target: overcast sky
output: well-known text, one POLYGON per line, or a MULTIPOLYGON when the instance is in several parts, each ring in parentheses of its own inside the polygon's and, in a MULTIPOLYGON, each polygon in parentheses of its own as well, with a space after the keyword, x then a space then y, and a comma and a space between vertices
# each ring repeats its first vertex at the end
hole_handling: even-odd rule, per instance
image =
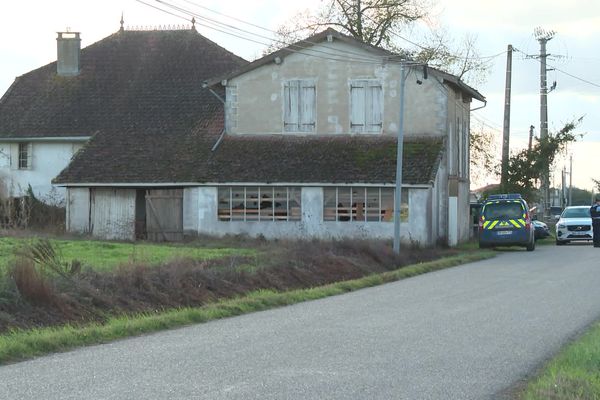
MULTIPOLYGON (((573 180, 577 187, 592 189, 591 177, 600 178, 600 89, 600 0, 503 0, 426 0, 434 4, 429 23, 445 25, 455 38, 467 32, 477 35, 479 52, 484 56, 502 53, 510 43, 520 51, 513 54, 513 70, 511 132, 511 150, 526 145, 529 126, 534 125, 539 132, 539 62, 524 55, 539 53, 539 45, 532 34, 535 26, 556 31, 555 37, 548 44, 549 68, 556 68, 548 74, 549 85, 556 81, 556 89, 548 95, 549 125, 551 131, 559 129, 568 121, 584 116, 578 131, 587 133, 580 143, 573 146, 574 169, 573 180)), ((184 20, 160 11, 134 0, 105 0, 100 2, 80 0, 55 0, 51 2, 36 0, 27 2, 12 2, 3 4, 0 19, 0 93, 4 93, 15 77, 56 60, 56 32, 68 29, 81 32, 82 46, 87 46, 117 31, 122 11, 126 26, 148 26, 186 24, 184 20)), ((317 7, 324 0, 305 0, 298 2, 278 0, 170 0, 203 15, 245 27, 266 36, 269 32, 243 25, 193 5, 200 5, 265 28, 274 29, 300 10, 317 7)), ((487 82, 476 87, 488 100, 486 108, 474 112, 471 127, 476 130, 482 124, 502 135, 506 55, 493 58, 493 67, 487 82)), ((198 25, 199 32, 224 47, 251 61, 261 55, 264 45, 229 35, 198 25)), ((143 0, 148 3, 160 5, 152 0, 143 0)), ((254 36, 254 41, 268 42, 254 36)))

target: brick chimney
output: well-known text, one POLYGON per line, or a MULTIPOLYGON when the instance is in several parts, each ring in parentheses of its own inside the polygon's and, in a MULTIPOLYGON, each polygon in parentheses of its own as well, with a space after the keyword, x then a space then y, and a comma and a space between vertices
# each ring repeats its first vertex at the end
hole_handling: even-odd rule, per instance
POLYGON ((57 43, 57 74, 60 76, 75 76, 79 74, 80 70, 80 55, 81 41, 79 32, 58 32, 57 43))

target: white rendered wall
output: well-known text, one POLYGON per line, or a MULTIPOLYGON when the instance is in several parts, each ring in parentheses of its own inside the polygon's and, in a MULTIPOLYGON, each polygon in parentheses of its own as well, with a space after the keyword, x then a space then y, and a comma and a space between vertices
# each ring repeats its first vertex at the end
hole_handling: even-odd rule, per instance
POLYGON ((0 181, 3 187, 0 194, 11 197, 18 197, 24 195, 29 184, 31 185, 34 193, 39 199, 50 204, 61 204, 65 201, 66 188, 52 186, 51 180, 59 174, 68 164, 75 152, 84 145, 80 142, 69 143, 65 142, 32 142, 32 165, 30 169, 21 170, 17 168, 18 164, 18 143, 0 142, 0 181))
MULTIPOLYGON (((342 238, 387 239, 393 238, 394 230, 394 222, 355 222, 323 221, 323 191, 321 187, 303 187, 301 192, 302 200, 301 221, 219 221, 217 217, 218 193, 217 187, 195 187, 184 189, 184 216, 193 220, 184 222, 187 233, 194 231, 203 234, 218 236, 244 234, 254 237, 261 235, 268 239, 285 238, 320 238, 325 239, 342 238), (197 205, 197 213, 193 210, 197 205)), ((432 226, 432 193, 430 188, 403 188, 409 191, 409 221, 401 223, 401 239, 404 243, 417 242, 423 245, 430 245, 433 237, 431 230, 432 226)))

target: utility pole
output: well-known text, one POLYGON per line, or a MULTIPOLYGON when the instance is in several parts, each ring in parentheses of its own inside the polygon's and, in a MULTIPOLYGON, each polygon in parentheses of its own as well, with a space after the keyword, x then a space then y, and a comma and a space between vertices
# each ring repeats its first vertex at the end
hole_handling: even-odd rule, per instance
POLYGON ((563 166, 562 173, 560 197, 560 207, 564 209, 566 205, 566 167, 563 166))
POLYGON ((534 134, 534 126, 532 125, 530 125, 529 134, 528 152, 529 153, 531 153, 532 147, 533 138, 534 134))
MULTIPOLYGON (((406 84, 406 80, 411 67, 418 65, 423 66, 423 79, 427 79, 428 75, 427 64, 422 64, 401 60, 400 65, 399 121, 398 127, 397 144, 396 174, 395 185, 394 212, 394 227, 393 250, 395 254, 400 254, 400 235, 401 213, 402 182, 403 162, 404 119, 405 88, 406 84)), ((423 82, 417 81, 417 85, 423 82)))
POLYGON ((571 153, 570 158, 570 163, 569 182, 568 202, 569 207, 570 206, 572 206, 572 187, 573 167, 573 157, 571 153))
MULTIPOLYGON (((548 136, 548 121, 547 98, 548 89, 547 88, 547 72, 546 61, 548 55, 546 51, 546 43, 554 37, 555 33, 554 31, 547 31, 541 28, 536 28, 533 33, 540 44, 540 99, 540 140, 546 140, 548 136)), ((549 187, 549 166, 545 165, 541 176, 543 207, 544 214, 547 218, 549 215, 550 196, 549 187)))
POLYGON ((397 143, 396 177, 395 184, 394 219, 394 230, 393 251, 396 255, 400 253, 400 227, 401 217, 402 169, 402 165, 404 129, 404 111, 405 89, 405 78, 406 62, 401 60, 400 67, 400 110, 397 143))
POLYGON ((510 112, 511 90, 512 60, 513 47, 509 44, 507 48, 507 58, 506 71, 505 92, 504 114, 503 133, 502 156, 501 171, 501 185, 504 190, 508 181, 508 170, 509 148, 510 124, 510 112))

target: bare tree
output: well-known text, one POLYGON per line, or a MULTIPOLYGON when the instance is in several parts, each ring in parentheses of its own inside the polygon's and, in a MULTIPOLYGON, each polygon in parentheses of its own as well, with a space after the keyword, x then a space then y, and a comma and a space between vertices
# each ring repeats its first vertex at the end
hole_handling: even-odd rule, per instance
POLYGON ((472 128, 470 134, 470 181, 476 185, 481 186, 489 179, 496 180, 499 175, 498 167, 500 152, 500 138, 496 133, 485 128, 483 124, 472 128))
POLYGON ((470 84, 479 84, 485 81, 492 65, 491 58, 482 58, 477 48, 477 39, 476 35, 467 33, 457 41, 453 38, 446 28, 439 28, 433 29, 426 36, 418 50, 413 53, 414 60, 423 62, 452 74, 464 81, 470 84))
POLYGON ((394 32, 398 31, 405 25, 420 19, 427 15, 427 0, 326 0, 316 12, 304 11, 297 14, 289 21, 278 29, 278 39, 267 48, 267 53, 282 47, 283 43, 291 43, 305 38, 327 27, 332 27, 356 38, 366 43, 389 49, 394 49, 394 32))
POLYGON ((457 76, 469 83, 480 83, 484 81, 490 66, 490 62, 480 58, 476 46, 476 36, 467 34, 456 44, 446 29, 433 29, 418 43, 412 43, 412 49, 401 49, 397 42, 403 37, 400 33, 417 21, 425 18, 433 0, 326 0, 316 12, 305 11, 297 14, 290 20, 277 29, 277 37, 265 51, 265 55, 285 46, 306 38, 328 27, 332 27, 361 41, 372 45, 381 47, 396 53, 405 53, 417 61, 421 61, 457 76))

